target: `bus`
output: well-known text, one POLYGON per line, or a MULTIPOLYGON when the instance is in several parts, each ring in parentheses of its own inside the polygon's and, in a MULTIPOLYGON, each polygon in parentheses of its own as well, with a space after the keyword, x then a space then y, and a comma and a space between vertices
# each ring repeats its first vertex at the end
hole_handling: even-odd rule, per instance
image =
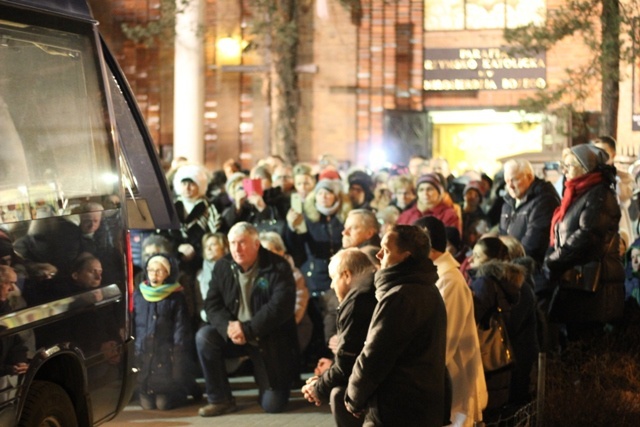
POLYGON ((0 0, 0 426, 96 426, 114 418, 130 399, 135 386, 133 339, 130 323, 133 268, 129 230, 175 229, 178 224, 172 200, 154 145, 126 79, 100 35, 98 27, 85 0, 0 0))

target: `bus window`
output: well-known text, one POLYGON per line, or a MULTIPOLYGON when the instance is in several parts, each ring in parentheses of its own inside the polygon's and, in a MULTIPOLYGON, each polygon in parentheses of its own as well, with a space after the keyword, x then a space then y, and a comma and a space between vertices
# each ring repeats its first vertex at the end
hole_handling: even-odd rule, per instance
POLYGON ((106 107, 97 78, 96 52, 88 38, 55 30, 20 26, 4 21, 0 26, 0 134, 4 146, 0 153, 0 215, 3 223, 8 223, 63 214, 71 209, 70 201, 94 196, 114 193, 117 181, 112 145, 105 125, 106 107))

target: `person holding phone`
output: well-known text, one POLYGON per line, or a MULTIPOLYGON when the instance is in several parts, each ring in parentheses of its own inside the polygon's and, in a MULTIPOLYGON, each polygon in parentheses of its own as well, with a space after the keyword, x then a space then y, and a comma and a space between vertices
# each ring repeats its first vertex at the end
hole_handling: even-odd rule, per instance
POLYGON ((244 221, 257 225, 262 222, 271 220, 277 218, 277 212, 274 207, 267 205, 264 200, 263 195, 262 181, 259 178, 253 179, 248 178, 244 173, 237 172, 230 177, 226 184, 226 189, 229 196, 232 201, 232 205, 226 208, 222 214, 222 231, 227 232, 235 224, 239 222, 244 221))
POLYGON ((314 324, 314 331, 308 354, 310 360, 315 360, 331 353, 327 346, 328 340, 335 330, 335 316, 333 323, 326 317, 329 312, 328 303, 336 298, 330 287, 331 281, 328 270, 329 259, 342 248, 342 234, 346 217, 352 206, 348 195, 343 192, 343 183, 338 179, 320 179, 313 191, 308 194, 302 203, 302 213, 298 212, 293 204, 287 215, 287 226, 284 233, 285 242, 291 253, 304 254, 304 256, 296 260, 305 277, 310 294, 309 314, 314 324))

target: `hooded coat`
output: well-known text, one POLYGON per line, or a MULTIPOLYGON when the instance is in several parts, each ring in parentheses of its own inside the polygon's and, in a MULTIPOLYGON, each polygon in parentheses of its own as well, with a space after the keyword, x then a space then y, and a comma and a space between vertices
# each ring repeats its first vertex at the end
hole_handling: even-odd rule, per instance
POLYGON ((372 318, 364 347, 353 368, 346 394, 345 401, 352 411, 358 412, 368 408, 364 425, 381 426, 407 426, 426 427, 443 425, 443 419, 449 417, 450 408, 445 406, 446 308, 435 283, 438 277, 435 266, 430 260, 416 260, 410 256, 406 260, 377 272, 375 278, 377 305, 372 318))
MULTIPOLYGON (((480 266, 475 272, 474 279, 471 284, 473 295, 476 325, 486 324, 493 313, 500 307, 507 329, 507 333, 513 349, 515 362, 518 363, 518 354, 523 355, 530 350, 527 346, 527 342, 537 342, 536 333, 535 300, 531 289, 523 284, 525 280, 525 271, 524 267, 508 262, 496 260, 492 260, 480 266), (525 299, 520 295, 525 292, 529 295, 525 299)), ((512 370, 502 370, 497 372, 485 373, 485 377, 489 394, 488 410, 497 410, 509 402, 512 370)))

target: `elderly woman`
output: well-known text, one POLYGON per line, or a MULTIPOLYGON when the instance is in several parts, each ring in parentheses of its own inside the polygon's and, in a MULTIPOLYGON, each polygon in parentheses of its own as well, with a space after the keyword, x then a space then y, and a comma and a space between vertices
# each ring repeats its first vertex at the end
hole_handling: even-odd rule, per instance
POLYGON ((409 225, 414 223, 418 219, 424 216, 433 216, 443 222, 445 226, 454 227, 460 232, 460 219, 453 207, 444 201, 445 193, 444 187, 437 174, 429 173, 419 177, 416 184, 417 200, 416 204, 401 213, 396 224, 402 224, 409 225))
POLYGON ((571 340, 584 338, 605 324, 622 316, 624 300, 624 273, 619 251, 619 239, 618 228, 621 215, 615 192, 615 168, 606 165, 608 154, 590 143, 569 148, 562 155, 567 180, 564 195, 560 205, 553 214, 551 228, 551 247, 545 259, 553 294, 549 311, 551 321, 566 324, 567 336, 571 340), (601 263, 599 278, 585 272, 585 280, 598 279, 595 292, 569 290, 562 286, 567 277, 567 273, 590 262, 601 263))

